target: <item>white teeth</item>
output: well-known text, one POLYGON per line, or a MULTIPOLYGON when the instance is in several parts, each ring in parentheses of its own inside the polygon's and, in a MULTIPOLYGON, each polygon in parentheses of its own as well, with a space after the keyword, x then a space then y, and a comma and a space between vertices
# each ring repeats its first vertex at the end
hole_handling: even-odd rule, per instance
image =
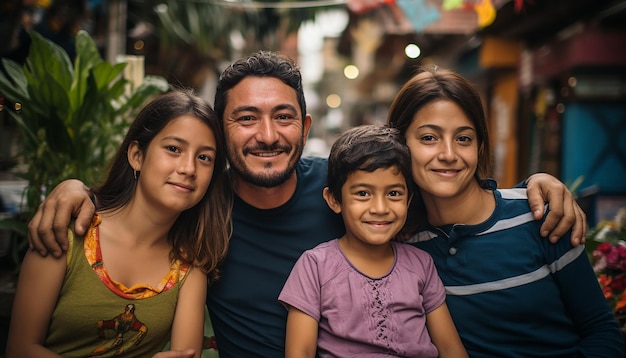
POLYGON ((265 152, 261 153, 254 153, 255 156, 263 157, 267 157, 279 155, 281 153, 277 152, 265 152))

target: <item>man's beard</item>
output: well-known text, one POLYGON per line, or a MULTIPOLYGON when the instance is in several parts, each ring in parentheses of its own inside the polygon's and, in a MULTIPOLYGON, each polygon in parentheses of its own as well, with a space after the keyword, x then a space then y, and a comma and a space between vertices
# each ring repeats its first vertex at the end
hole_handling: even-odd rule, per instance
MULTIPOLYGON (((229 159, 230 169, 242 180, 256 186, 271 188, 279 186, 287 181, 291 176, 295 170, 298 163, 302 155, 304 143, 301 140, 296 147, 282 146, 275 145, 271 146, 258 146, 253 149, 245 149, 243 154, 244 156, 252 150, 256 150, 273 151, 279 149, 289 153, 293 150, 291 159, 295 159, 293 163, 289 163, 288 167, 284 171, 278 172, 274 172, 270 174, 256 174, 252 172, 246 167, 245 162, 240 158, 243 158, 230 150, 229 151, 229 159)), ((268 163, 267 169, 272 167, 273 163, 268 163)))

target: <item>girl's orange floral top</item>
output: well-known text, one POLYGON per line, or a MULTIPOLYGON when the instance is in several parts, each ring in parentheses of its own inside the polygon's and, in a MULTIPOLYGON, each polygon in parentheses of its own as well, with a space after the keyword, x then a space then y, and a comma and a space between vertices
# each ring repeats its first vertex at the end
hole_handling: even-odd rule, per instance
POLYGON ((103 221, 99 215, 95 215, 92 224, 84 238, 84 253, 89 263, 101 281, 113 292, 121 297, 129 299, 140 299, 152 297, 173 287, 178 281, 183 279, 187 272, 189 271, 190 265, 177 260, 172 262, 169 273, 161 280, 157 288, 146 284, 140 284, 128 287, 110 277, 103 263, 100 246, 98 225, 103 221))

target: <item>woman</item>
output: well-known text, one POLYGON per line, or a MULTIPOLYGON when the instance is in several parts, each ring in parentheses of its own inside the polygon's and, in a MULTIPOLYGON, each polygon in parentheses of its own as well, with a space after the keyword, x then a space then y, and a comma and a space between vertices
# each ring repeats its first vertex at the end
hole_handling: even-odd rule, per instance
POLYGON ((540 222, 533 219, 524 189, 497 190, 495 181, 489 179, 491 162, 486 120, 479 95, 469 82, 461 76, 449 70, 430 68, 418 73, 403 86, 392 103, 388 117, 389 126, 399 129, 411 152, 413 181, 417 184, 421 198, 412 209, 411 243, 431 254, 446 289, 448 305, 458 331, 470 356, 528 357, 537 356, 578 356, 623 357, 623 344, 620 330, 601 291, 583 246, 573 247, 566 237, 554 244, 539 235, 540 222))

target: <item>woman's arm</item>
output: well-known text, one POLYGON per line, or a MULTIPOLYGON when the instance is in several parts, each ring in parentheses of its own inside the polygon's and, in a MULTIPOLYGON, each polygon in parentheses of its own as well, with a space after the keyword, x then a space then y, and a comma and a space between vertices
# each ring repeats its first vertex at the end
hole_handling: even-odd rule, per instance
POLYGON ((285 353, 285 358, 314 358, 316 354, 318 333, 318 321, 307 314, 293 307, 289 307, 286 332, 285 353))
POLYGON ((439 352, 439 358, 463 358, 468 357, 467 353, 462 343, 448 309, 445 302, 437 308, 426 315, 426 325, 431 339, 439 352))
POLYGON ((622 333, 602 292, 584 249, 575 260, 555 273, 554 277, 558 285, 568 313, 573 320, 582 339, 579 344, 580 356, 593 357, 611 357, 624 358, 624 343, 622 333))
POLYGON ((61 290, 67 265, 65 254, 59 258, 43 257, 36 252, 28 251, 22 263, 12 310, 6 353, 8 357, 61 357, 43 346, 47 336, 49 323, 61 290))
POLYGON ((192 269, 181 288, 178 299, 172 327, 170 346, 170 351, 183 351, 193 349, 194 353, 193 357, 200 358, 202 351, 202 346, 204 335, 204 309, 206 300, 207 282, 207 275, 198 269, 192 269))

